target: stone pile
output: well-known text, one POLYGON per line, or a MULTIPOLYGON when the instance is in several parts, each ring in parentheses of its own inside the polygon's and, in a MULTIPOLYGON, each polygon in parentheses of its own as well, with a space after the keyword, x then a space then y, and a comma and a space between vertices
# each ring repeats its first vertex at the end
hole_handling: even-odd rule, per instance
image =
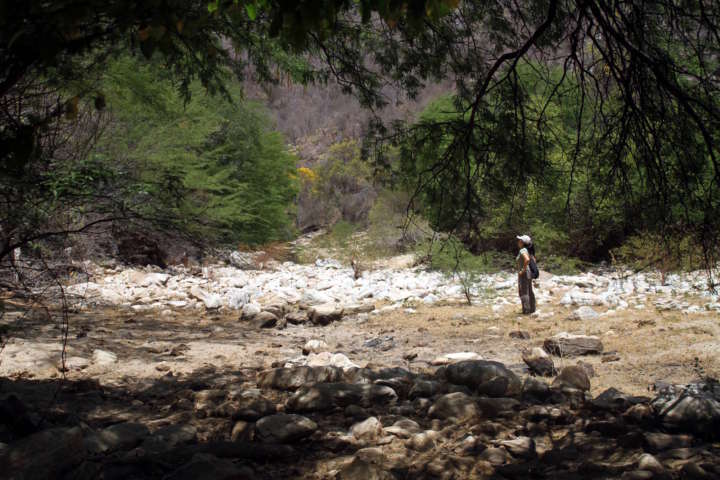
MULTIPOLYGON (((719 478, 720 452, 712 442, 720 440, 720 387, 711 381, 682 386, 664 385, 654 399, 630 396, 611 388, 593 399, 587 370, 580 365, 564 367, 550 383, 531 377, 523 379, 500 362, 477 360, 460 360, 430 371, 416 372, 401 368, 374 369, 294 366, 237 374, 207 368, 186 377, 167 377, 151 388, 134 392, 97 391, 91 383, 77 384, 68 394, 74 413, 40 418, 21 397, 4 393, 0 400, 0 412, 7 421, 0 430, 0 460, 4 478, 199 478, 335 478, 339 479, 462 478, 578 478, 579 472, 592 478, 719 478), (116 413, 131 402, 135 405, 133 419, 116 413)), ((314 351, 322 345, 312 344, 306 348, 314 351)), ((14 390, 9 381, 2 392, 14 390)))

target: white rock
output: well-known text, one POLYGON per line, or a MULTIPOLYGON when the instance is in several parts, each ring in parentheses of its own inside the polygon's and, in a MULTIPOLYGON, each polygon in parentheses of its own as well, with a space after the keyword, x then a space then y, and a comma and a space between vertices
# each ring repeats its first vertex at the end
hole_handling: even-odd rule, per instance
POLYGON ((95 349, 92 354, 92 361, 94 364, 103 366, 115 363, 117 360, 117 355, 111 352, 105 350, 99 349, 95 349))
POLYGON ((428 304, 433 304, 439 301, 439 297, 438 297, 432 293, 430 293, 423 297, 423 303, 428 304))
POLYGON ((432 360, 431 364, 437 366, 442 365, 446 365, 466 360, 482 360, 481 356, 475 352, 458 352, 454 353, 451 353, 440 356, 432 360))
POLYGON ((344 311, 341 305, 334 303, 327 303, 314 306, 310 309, 309 314, 310 319, 314 324, 325 325, 342 318, 344 311))
POLYGON ((325 293, 312 290, 308 290, 303 294, 301 298, 301 302, 310 305, 316 305, 334 303, 335 299, 329 295, 325 293))
POLYGON ((256 303, 247 303, 242 306, 241 318, 246 319, 251 319, 261 312, 262 310, 260 305, 256 303))
POLYGON ((641 470, 650 471, 658 474, 662 473, 666 470, 661 463, 651 454, 644 453, 639 457, 638 462, 638 469, 641 470))
POLYGON ((383 427, 380 421, 375 417, 370 417, 363 421, 352 425, 350 432, 353 436, 359 440, 368 442, 376 439, 382 435, 383 431, 383 427))
POLYGON ((235 267, 242 270, 250 270, 258 268, 257 257, 261 252, 243 252, 235 251, 230 254, 229 259, 230 263, 235 267))
POLYGON ((600 305, 604 305, 605 301, 601 296, 576 290, 571 290, 566 293, 560 301, 560 304, 565 305, 584 305, 589 306, 600 305))
POLYGON ((572 319, 584 321, 595 319, 599 317, 599 313, 598 313, 589 306, 582 306, 573 312, 572 319))
POLYGON ((222 306, 222 299, 218 294, 207 292, 197 286, 193 286, 190 290, 190 295, 199 300, 204 304, 206 309, 216 309, 222 306))
POLYGON ((302 350, 304 354, 317 353, 324 352, 329 349, 327 343, 322 340, 312 339, 305 343, 302 350))
POLYGON ((250 301, 250 296, 249 292, 242 290, 236 289, 232 289, 227 293, 227 297, 226 304, 229 308, 237 310, 242 308, 246 304, 250 301))
POLYGON ((321 353, 312 353, 308 355, 306 364, 309 366, 327 366, 339 368, 346 370, 356 368, 360 368, 358 364, 353 363, 347 356, 341 353, 319 352, 321 353))
POLYGON ((74 356, 66 359, 65 362, 65 367, 69 370, 82 370, 88 367, 90 363, 88 359, 82 357, 74 356))

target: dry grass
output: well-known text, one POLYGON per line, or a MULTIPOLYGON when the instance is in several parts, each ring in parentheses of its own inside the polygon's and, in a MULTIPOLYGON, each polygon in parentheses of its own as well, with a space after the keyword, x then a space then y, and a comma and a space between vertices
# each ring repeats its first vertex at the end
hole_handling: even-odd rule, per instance
MULTIPOLYGON (((180 313, 168 318, 155 312, 142 313, 110 311, 96 311, 73 315, 70 322, 69 356, 90 357, 95 347, 113 351, 123 360, 115 369, 99 372, 91 368, 69 374, 70 378, 98 375, 106 379, 160 377, 169 369, 175 372, 190 372, 208 363, 220 368, 237 367, 269 368, 273 363, 298 356, 306 340, 316 338, 326 341, 331 351, 344 353, 354 362, 362 366, 409 366, 414 370, 429 369, 429 362, 443 354, 462 351, 475 351, 487 359, 501 361, 517 372, 525 370, 521 355, 522 349, 541 345, 545 339, 562 331, 600 336, 607 351, 617 351, 620 361, 603 363, 600 355, 580 358, 594 367, 597 376, 591 380, 594 395, 612 386, 631 394, 644 395, 655 381, 683 383, 696 379, 699 374, 720 378, 720 323, 716 313, 684 314, 677 312, 659 312, 651 305, 604 315, 592 321, 570 320, 572 309, 559 306, 560 291, 540 302, 541 317, 519 316, 519 303, 507 305, 494 313, 491 300, 481 305, 451 304, 415 307, 415 311, 395 310, 372 315, 365 321, 348 318, 321 328, 312 325, 294 326, 284 330, 254 330, 245 322, 238 322, 237 313, 215 314, 180 313), (365 342, 379 336, 392 338, 392 346, 386 349, 370 348, 365 342), (182 343, 190 349, 185 356, 176 358, 158 353, 182 343), (508 337, 513 330, 527 330, 531 339, 523 340, 508 337), (410 365, 404 358, 412 354, 417 355, 410 365)), ((41 368, 13 360, 14 353, 45 352, 48 345, 60 346, 60 330, 40 319, 29 319, 22 330, 15 332, 0 361, 0 375, 7 375, 20 368, 39 378, 58 374, 55 367, 41 368)), ((555 359, 558 367, 576 363, 578 359, 555 359)))
POLYGON ((446 305, 448 306, 418 307, 414 315, 398 310, 372 319, 368 324, 368 328, 378 328, 401 338, 407 349, 419 351, 419 359, 426 360, 435 355, 459 351, 475 351, 487 359, 500 361, 517 368, 522 368, 521 350, 525 348, 542 345, 544 339, 562 331, 600 336, 606 351, 617 351, 620 361, 603 363, 600 356, 589 356, 578 358, 555 358, 556 366, 562 367, 580 360, 592 364, 597 375, 592 381, 594 395, 611 386, 636 395, 648 394, 648 390, 655 381, 682 383, 693 380, 701 373, 716 378, 720 377, 720 322, 715 314, 697 314, 685 315, 678 312, 658 312, 651 305, 641 310, 630 309, 588 321, 570 320, 570 308, 554 306, 552 314, 545 318, 518 315, 519 306, 507 306, 497 314, 488 306, 446 305), (530 340, 519 340, 507 336, 513 330, 523 330, 530 333, 530 340), (695 358, 703 372, 698 372, 695 358))

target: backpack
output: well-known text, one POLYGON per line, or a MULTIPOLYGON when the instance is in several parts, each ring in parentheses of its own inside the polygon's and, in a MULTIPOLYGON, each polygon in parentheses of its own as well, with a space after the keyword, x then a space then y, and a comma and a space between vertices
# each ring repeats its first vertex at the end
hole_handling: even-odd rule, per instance
POLYGON ((530 259, 528 267, 530 271, 532 279, 538 279, 539 277, 539 270, 535 260, 534 256, 530 256, 530 259))

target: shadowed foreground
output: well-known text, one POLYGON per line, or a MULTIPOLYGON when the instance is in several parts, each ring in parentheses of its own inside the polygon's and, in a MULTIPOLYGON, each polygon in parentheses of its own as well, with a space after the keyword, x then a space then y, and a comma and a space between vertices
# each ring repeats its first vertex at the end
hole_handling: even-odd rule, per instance
POLYGON ((189 373, 109 387, 92 380, 74 381, 3 379, 0 384, 2 478, 133 479, 157 478, 220 479, 337 478, 341 479, 468 478, 598 478, 717 478, 720 472, 719 436, 718 385, 711 383, 681 391, 668 388, 655 399, 632 397, 610 390, 592 400, 586 392, 589 381, 580 367, 566 367, 551 386, 535 377, 520 378, 499 363, 476 360, 440 367, 436 372, 417 373, 400 368, 343 370, 330 367, 224 370, 207 367, 189 373))

